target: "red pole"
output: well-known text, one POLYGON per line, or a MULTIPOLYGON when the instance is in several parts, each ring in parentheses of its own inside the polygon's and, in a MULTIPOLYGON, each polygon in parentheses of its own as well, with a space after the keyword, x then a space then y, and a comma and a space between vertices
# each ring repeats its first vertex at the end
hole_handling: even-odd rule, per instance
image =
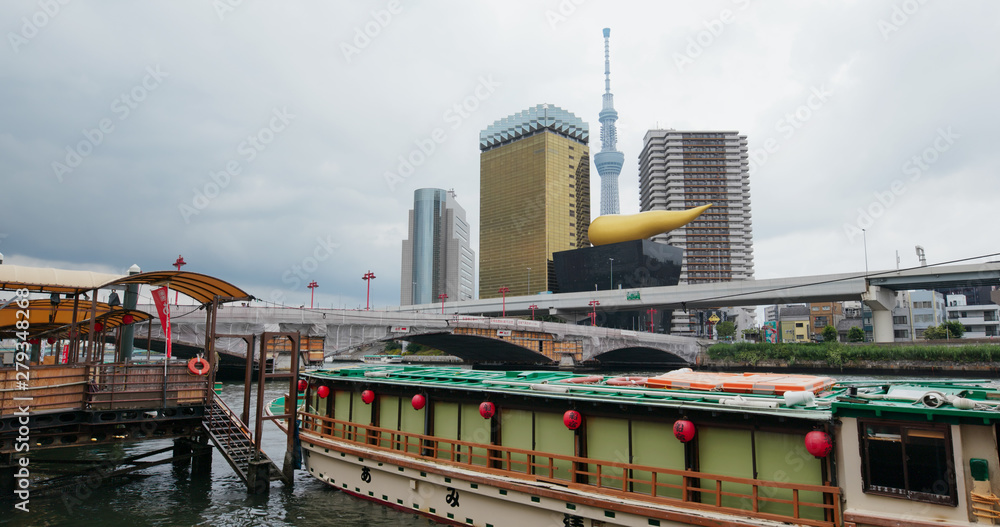
POLYGON ((532 320, 536 319, 535 318, 535 311, 538 307, 537 305, 533 304, 532 303, 529 307, 530 310, 531 308, 532 316, 532 320))
MULTIPOLYGON (((182 266, 186 265, 186 263, 180 254, 177 259, 173 264, 177 269, 179 272, 182 266)), ((175 306, 178 302, 178 296, 179 292, 175 291, 175 306)))
POLYGON ((657 314, 657 309, 651 308, 646 312, 649 314, 650 318, 650 332, 653 333, 654 331, 654 324, 653 315, 657 314))
POLYGON ((509 293, 509 288, 505 286, 500 288, 498 291, 502 294, 503 298, 502 303, 502 316, 504 317, 506 316, 505 311, 505 296, 508 291, 509 293))
POLYGON ((442 305, 441 309, 441 313, 444 314, 444 305, 445 301, 448 297, 447 293, 443 293, 437 296, 439 297, 437 298, 441 299, 441 305, 442 305))
POLYGON ((307 286, 311 291, 311 297, 310 308, 312 309, 314 304, 313 299, 314 301, 314 289, 319 286, 315 280, 310 282, 307 286))
POLYGON ((592 326, 596 326, 596 307, 601 303, 597 300, 592 300, 588 305, 592 306, 593 310, 591 314, 592 326))
POLYGON ((369 310, 370 302, 370 281, 376 277, 370 270, 363 276, 363 280, 367 281, 366 305, 366 310, 369 310))

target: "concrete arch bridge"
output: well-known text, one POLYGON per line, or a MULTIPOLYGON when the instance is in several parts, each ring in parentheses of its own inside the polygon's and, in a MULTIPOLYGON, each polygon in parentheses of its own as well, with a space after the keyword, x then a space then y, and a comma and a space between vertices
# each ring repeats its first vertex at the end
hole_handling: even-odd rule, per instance
MULTIPOLYGON (((345 357, 361 348, 390 340, 414 342, 435 348, 474 364, 558 364, 565 367, 586 364, 614 365, 621 364, 674 366, 694 363, 700 350, 699 342, 694 338, 579 325, 516 319, 418 313, 350 310, 330 310, 227 305, 218 311, 215 323, 215 335, 259 335, 265 332, 299 332, 316 356, 321 349, 324 359, 345 357)), ((185 316, 185 306, 175 306, 172 322, 173 343, 198 348, 204 347, 205 323, 199 315, 185 316)), ((214 348, 226 354, 245 357, 247 343, 241 338, 219 337, 214 348)), ((153 340, 163 340, 157 321, 151 327, 140 325, 136 328, 136 339, 144 339, 148 333, 153 340)), ((189 309, 195 314, 196 305, 189 309)))

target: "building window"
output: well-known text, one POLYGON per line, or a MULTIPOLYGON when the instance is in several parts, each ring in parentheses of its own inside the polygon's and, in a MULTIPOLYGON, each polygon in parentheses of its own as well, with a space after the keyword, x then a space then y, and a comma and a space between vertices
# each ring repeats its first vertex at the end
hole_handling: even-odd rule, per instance
POLYGON ((905 316, 894 316, 893 319, 893 324, 907 324, 907 317, 905 316))
POLYGON ((831 309, 831 307, 829 306, 822 306, 822 310, 825 311, 830 311, 831 309))
POLYGON ((571 210, 569 212, 569 216, 572 217, 576 216, 575 215, 575 211, 571 210))
POLYGON ((957 500, 952 447, 948 425, 916 424, 859 419, 859 430, 862 452, 863 492, 924 502, 957 506, 957 500))

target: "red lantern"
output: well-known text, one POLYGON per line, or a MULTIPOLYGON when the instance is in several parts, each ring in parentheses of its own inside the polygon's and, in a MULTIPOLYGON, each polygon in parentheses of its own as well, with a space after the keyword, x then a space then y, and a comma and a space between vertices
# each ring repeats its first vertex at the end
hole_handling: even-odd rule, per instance
POLYGON ((28 340, 28 343, 32 345, 36 345, 40 344, 40 339, 36 338, 28 340))
POLYGON ((304 392, 308 386, 308 382, 304 379, 300 379, 297 384, 297 388, 299 392, 304 392))
POLYGON ((52 343, 53 345, 56 341, 57 340, 53 337, 50 337, 48 338, 47 339, 47 343, 51 345, 52 343))
POLYGON ((479 407, 479 412, 481 416, 485 419, 492 418, 495 414, 496 409, 494 403, 486 401, 481 403, 479 407))
POLYGON ((375 397, 375 393, 371 390, 364 390, 361 395, 362 401, 366 404, 370 404, 374 401, 375 397))
POLYGON ((133 316, 129 314, 123 315, 122 322, 125 326, 126 325, 132 324, 134 320, 133 316))
POLYGON ((322 385, 317 388, 317 394, 318 394, 320 398, 325 398, 329 395, 330 391, 330 387, 323 385, 322 385))
POLYGON ((411 403, 414 409, 417 410, 423 409, 426 403, 426 400, 424 396, 420 394, 416 394, 411 398, 411 403))
POLYGON ((573 410, 567 410, 563 416, 563 420, 564 424, 567 428, 571 430, 575 430, 579 428, 582 423, 582 418, 581 414, 577 411, 573 410))
POLYGON ((97 322, 96 324, 95 322, 94 329, 97 333, 98 332, 102 331, 104 328, 103 324, 99 322, 97 322))
POLYGON ((825 432, 819 430, 815 430, 806 434, 805 439, 805 447, 810 454, 818 458, 826 457, 833 449, 832 439, 830 435, 825 432))
POLYGON ((690 421, 682 419, 675 422, 673 426, 673 432, 675 436, 680 442, 685 443, 689 442, 694 438, 696 431, 694 424, 690 421))

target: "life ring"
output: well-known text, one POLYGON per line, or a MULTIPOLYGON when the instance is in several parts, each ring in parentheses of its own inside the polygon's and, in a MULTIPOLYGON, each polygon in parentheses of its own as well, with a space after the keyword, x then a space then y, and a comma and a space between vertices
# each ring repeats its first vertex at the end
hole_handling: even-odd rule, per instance
POLYGON ((623 376, 621 377, 615 377, 605 381, 606 385, 619 386, 644 386, 648 378, 647 377, 633 376, 623 376))
POLYGON ((187 364, 188 369, 192 374, 197 375, 205 375, 208 373, 210 366, 208 361, 201 357, 196 357, 189 360, 187 364))
POLYGON ((557 381, 561 383, 584 384, 594 384, 598 383, 604 379, 604 377, 595 375, 595 376, 580 377, 576 377, 565 379, 557 381))

